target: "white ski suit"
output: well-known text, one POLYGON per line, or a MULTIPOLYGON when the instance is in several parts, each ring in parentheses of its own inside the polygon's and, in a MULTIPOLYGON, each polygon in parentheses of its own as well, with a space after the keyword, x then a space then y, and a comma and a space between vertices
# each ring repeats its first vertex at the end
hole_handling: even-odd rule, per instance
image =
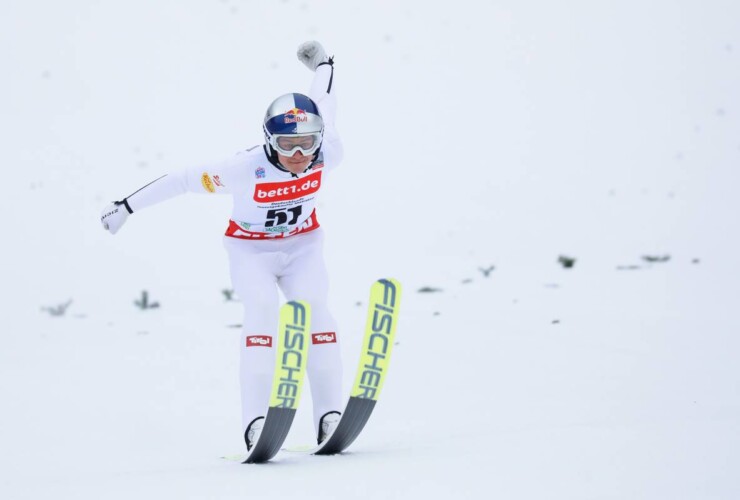
POLYGON ((274 340, 277 329, 279 303, 278 286, 287 300, 303 300, 310 303, 312 310, 312 334, 307 369, 313 403, 314 424, 318 433, 319 420, 326 412, 342 410, 341 386, 342 370, 336 324, 327 306, 328 278, 322 252, 323 236, 316 214, 316 204, 324 176, 339 164, 343 154, 341 142, 334 126, 336 103, 332 65, 326 64, 316 70, 309 95, 320 108, 325 127, 322 145, 315 159, 303 174, 292 174, 271 162, 265 146, 255 146, 223 162, 165 175, 126 198, 127 209, 132 213, 186 192, 233 195, 233 210, 223 241, 229 258, 232 284, 245 309, 240 344, 240 366, 243 431, 254 418, 266 414, 275 362, 274 340))

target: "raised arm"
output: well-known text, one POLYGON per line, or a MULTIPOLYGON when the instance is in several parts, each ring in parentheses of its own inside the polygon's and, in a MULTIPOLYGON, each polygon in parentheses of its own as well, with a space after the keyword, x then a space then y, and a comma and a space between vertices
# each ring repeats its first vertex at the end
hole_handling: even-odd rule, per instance
POLYGON ((309 95, 319 107, 325 127, 322 149, 325 154, 329 153, 333 159, 332 163, 336 165, 341 161, 343 154, 342 144, 335 126, 335 121, 337 108, 336 91, 333 57, 328 57, 320 43, 315 41, 309 41, 300 45, 297 52, 298 59, 306 65, 310 70, 314 71, 315 75, 310 88, 309 95))

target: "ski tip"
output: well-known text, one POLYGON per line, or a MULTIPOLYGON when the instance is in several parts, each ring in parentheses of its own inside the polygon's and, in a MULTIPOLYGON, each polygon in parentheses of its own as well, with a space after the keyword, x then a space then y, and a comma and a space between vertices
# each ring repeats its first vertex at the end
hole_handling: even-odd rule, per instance
POLYGON ((400 282, 396 279, 392 278, 383 278, 376 280, 375 285, 379 285, 383 289, 391 291, 399 295, 402 289, 400 282))
POLYGON ((394 278, 386 277, 385 278, 381 278, 376 280, 377 282, 382 283, 391 283, 397 286, 400 286, 400 281, 394 278))

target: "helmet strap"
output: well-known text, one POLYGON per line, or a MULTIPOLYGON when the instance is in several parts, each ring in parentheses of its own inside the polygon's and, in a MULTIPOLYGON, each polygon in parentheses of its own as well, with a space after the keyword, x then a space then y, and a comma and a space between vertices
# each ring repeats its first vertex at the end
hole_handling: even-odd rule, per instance
POLYGON ((278 158, 277 153, 269 144, 264 144, 263 149, 268 160, 272 165, 281 171, 288 173, 291 173, 286 168, 281 165, 278 158))

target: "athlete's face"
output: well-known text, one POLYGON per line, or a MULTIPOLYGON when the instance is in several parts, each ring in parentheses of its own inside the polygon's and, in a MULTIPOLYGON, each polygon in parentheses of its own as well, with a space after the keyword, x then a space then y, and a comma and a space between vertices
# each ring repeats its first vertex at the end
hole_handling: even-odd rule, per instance
POLYGON ((278 159, 281 165, 292 173, 297 174, 304 172, 311 162, 313 157, 313 155, 304 156, 298 149, 292 156, 286 156, 278 153, 278 159))

